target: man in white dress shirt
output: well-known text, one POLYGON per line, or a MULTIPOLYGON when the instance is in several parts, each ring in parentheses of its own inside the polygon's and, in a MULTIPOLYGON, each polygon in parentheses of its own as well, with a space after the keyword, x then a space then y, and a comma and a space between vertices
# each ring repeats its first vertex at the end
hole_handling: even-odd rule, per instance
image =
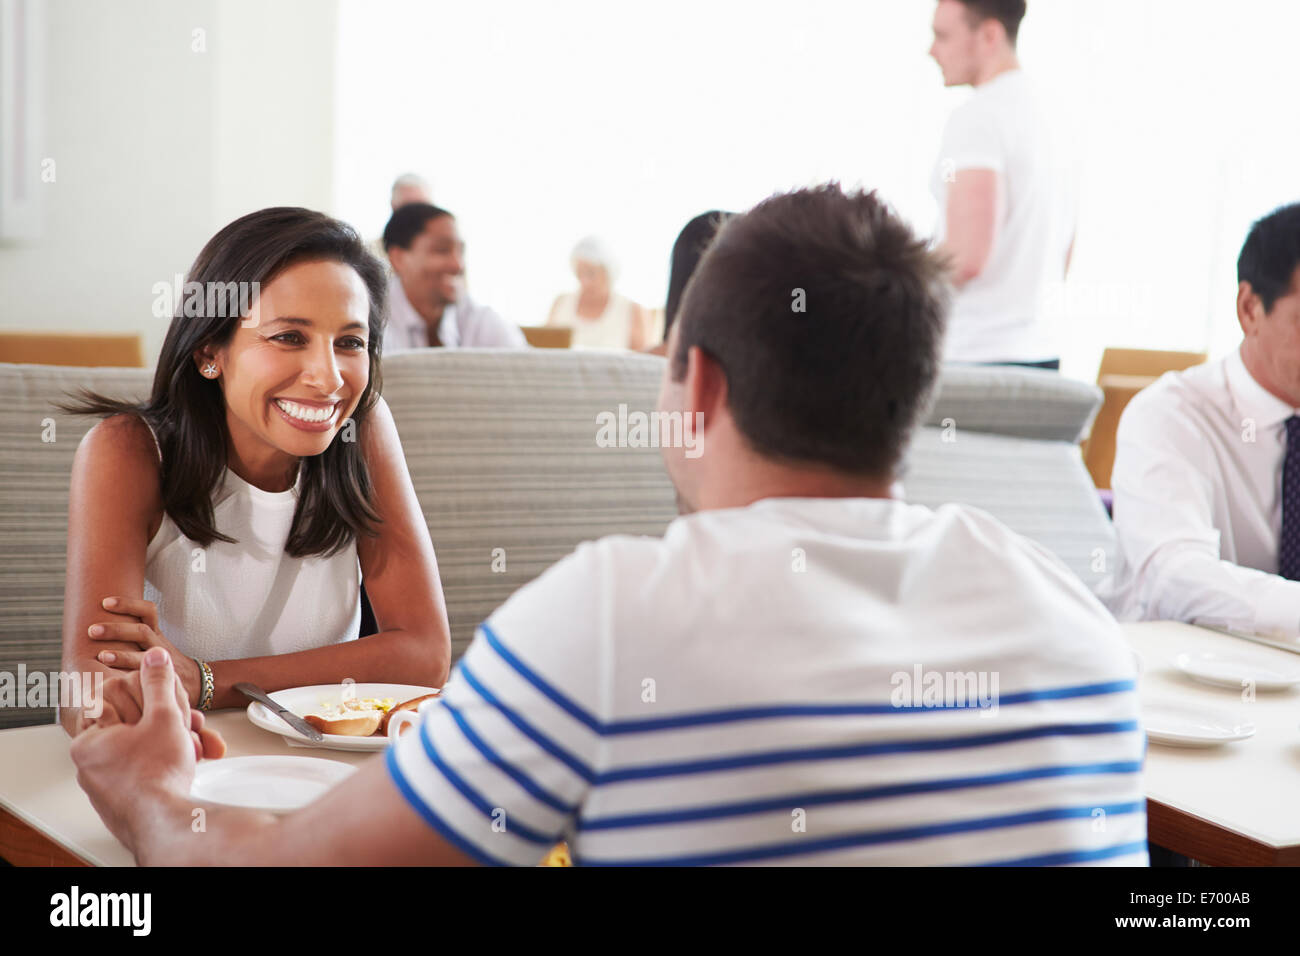
POLYGON ((938 0, 933 22, 934 42, 929 52, 941 68, 945 86, 973 86, 972 96, 952 113, 945 128, 931 187, 940 209, 936 240, 953 259, 955 295, 945 350, 947 362, 1020 364, 1059 369, 1060 346, 1049 318, 1048 298, 1064 279, 1073 239, 1074 215, 1069 177, 1062 174, 1047 118, 1018 62, 1016 38, 1026 7, 1025 0, 938 0))
POLYGON ((1166 376, 1134 397, 1120 420, 1113 478, 1114 520, 1121 551, 1110 601, 1118 616, 1135 619, 1166 619, 1286 637, 1300 636, 1300 417, 1300 249, 1300 203, 1279 209, 1253 225, 1238 259, 1237 317, 1245 337, 1238 350, 1218 361, 1166 376))
POLYGON ((389 284, 389 318, 383 342, 384 352, 430 347, 463 348, 524 348, 527 344, 520 328, 502 319, 493 309, 473 303, 464 288, 464 246, 453 215, 429 203, 409 203, 395 210, 384 231, 383 241, 392 269, 389 284))

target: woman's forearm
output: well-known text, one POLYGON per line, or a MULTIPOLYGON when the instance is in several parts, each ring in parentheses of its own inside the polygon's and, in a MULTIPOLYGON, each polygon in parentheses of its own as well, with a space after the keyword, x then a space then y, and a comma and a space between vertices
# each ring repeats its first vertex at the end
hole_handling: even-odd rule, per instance
POLYGON ((392 629, 357 640, 281 655, 211 662, 214 684, 212 708, 242 706, 248 700, 232 687, 239 682, 250 682, 268 691, 300 686, 340 683, 347 678, 357 682, 404 683, 441 687, 447 679, 450 665, 450 640, 444 633, 421 633, 392 629))

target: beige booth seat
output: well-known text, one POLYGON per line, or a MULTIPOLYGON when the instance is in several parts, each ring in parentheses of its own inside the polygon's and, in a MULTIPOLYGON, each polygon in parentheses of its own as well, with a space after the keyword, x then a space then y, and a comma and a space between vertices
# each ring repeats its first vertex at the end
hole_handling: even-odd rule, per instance
MULTIPOLYGON (((395 354, 384 360, 384 396, 391 407, 438 558, 457 659, 467 646, 476 626, 512 593, 583 541, 614 533, 659 535, 675 515, 675 495, 655 448, 600 448, 596 442, 600 412, 654 409, 663 367, 662 358, 629 353, 546 350, 511 351, 427 349, 395 354)), ((1083 467, 1076 444, 1098 403, 1096 388, 1035 369, 945 368, 940 395, 909 455, 904 482, 907 499, 931 506, 955 500, 981 507, 1055 552, 1090 585, 1096 583, 1096 554, 1114 549, 1109 524, 1083 467)), ((120 397, 146 395, 152 370, 0 364, 0 666, 0 673, 59 669, 70 469, 78 442, 94 422, 55 411, 49 402, 83 385, 120 397)), ((53 721, 52 709, 0 708, 0 728, 53 721)))

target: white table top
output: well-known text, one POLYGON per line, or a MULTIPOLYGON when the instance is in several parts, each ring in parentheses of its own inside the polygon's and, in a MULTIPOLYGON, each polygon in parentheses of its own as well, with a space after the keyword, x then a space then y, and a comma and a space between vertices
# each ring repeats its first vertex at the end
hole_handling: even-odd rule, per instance
MULTIPOLYGON (((1143 777, 1147 797, 1273 847, 1300 845, 1300 814, 1296 810, 1300 789, 1300 688, 1277 692, 1257 691, 1254 702, 1243 702, 1241 691, 1198 683, 1174 668, 1176 654, 1245 648, 1253 654, 1276 655, 1281 662, 1294 663, 1300 656, 1187 625, 1168 622, 1124 625, 1126 636, 1145 661, 1139 684, 1143 701, 1165 700, 1204 704, 1236 712, 1259 727, 1255 737, 1209 749, 1181 749, 1150 743, 1143 777)), ((105 828, 76 782, 66 734, 57 724, 0 731, 0 806, 76 855, 96 865, 134 865, 130 854, 105 828)), ((358 764, 377 755, 288 746, 282 738, 252 726, 242 709, 214 713, 208 722, 224 736, 231 756, 258 754, 307 755, 358 764)))
POLYGON ((1234 713, 1258 726, 1254 737, 1208 749, 1183 749, 1150 742, 1144 772, 1144 786, 1147 797, 1273 847, 1300 846, 1300 687, 1279 691, 1256 690, 1254 701, 1244 701, 1241 689, 1218 687, 1195 680, 1174 667, 1174 659, 1181 653, 1213 652, 1227 654, 1238 648, 1253 658, 1273 659, 1290 666, 1300 661, 1300 655, 1212 631, 1173 622, 1152 622, 1124 625, 1126 636, 1145 661, 1138 688, 1143 702, 1167 701, 1202 704, 1234 713))

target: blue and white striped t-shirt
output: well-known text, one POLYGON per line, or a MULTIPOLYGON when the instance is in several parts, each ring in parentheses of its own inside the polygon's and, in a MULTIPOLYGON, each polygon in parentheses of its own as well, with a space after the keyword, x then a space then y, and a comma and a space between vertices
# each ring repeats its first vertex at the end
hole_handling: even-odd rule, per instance
POLYGON ((878 499, 765 499, 747 507, 697 513, 673 521, 662 540, 616 536, 583 546, 517 593, 483 625, 424 724, 388 751, 390 775, 412 806, 449 842, 482 863, 535 864, 559 839, 567 839, 578 864, 1147 864, 1146 819, 1140 772, 1145 752, 1132 657, 1109 613, 1057 559, 980 511, 952 505, 936 510, 878 499))

